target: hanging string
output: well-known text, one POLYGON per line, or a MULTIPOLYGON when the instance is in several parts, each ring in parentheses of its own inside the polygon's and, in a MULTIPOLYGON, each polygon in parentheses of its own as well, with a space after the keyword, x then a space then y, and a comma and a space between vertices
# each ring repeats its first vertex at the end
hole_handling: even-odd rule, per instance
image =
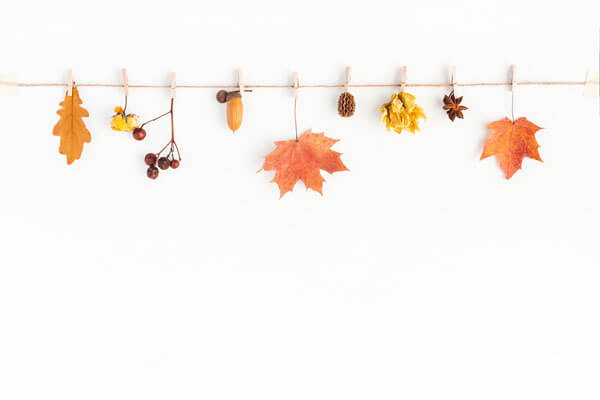
POLYGON ((297 142, 298 140, 298 132, 297 113, 297 96, 295 96, 294 101, 294 114, 295 132, 295 136, 297 142))
MULTIPOLYGON (((585 81, 521 81, 517 85, 528 86, 581 86, 585 85, 585 81)), ((68 83, 26 83, 18 82, 0 81, 0 85, 23 87, 68 87, 68 83)), ((231 88, 238 88, 238 85, 211 85, 177 84, 174 88, 181 89, 208 89, 231 88)), ((478 82, 474 83, 456 83, 456 87, 462 87, 511 86, 513 82, 478 82)), ((402 82, 398 83, 378 83, 356 84, 349 84, 348 87, 359 88, 398 87, 402 87, 402 82)), ((283 89, 295 88, 295 85, 261 84, 251 85, 245 84, 244 88, 269 89, 274 89, 278 88, 283 89)), ((406 83, 404 87, 452 87, 452 83, 406 83)), ((77 87, 105 87, 124 88, 125 84, 97 83, 78 83, 77 87)), ((297 86, 299 88, 344 88, 345 84, 305 84, 297 86)), ((139 84, 135 85, 129 84, 128 88, 169 89, 172 85, 152 84, 139 84)))
POLYGON ((512 65, 512 75, 511 96, 511 113, 512 121, 514 122, 515 120, 514 115, 515 105, 514 103, 515 93, 517 82, 517 67, 516 65, 512 65))
POLYGON ((514 103, 514 90, 512 91, 511 108, 511 114, 512 120, 514 123, 514 112, 515 108, 514 103))
POLYGON ((299 88, 300 87, 299 82, 299 75, 296 71, 294 74, 294 82, 293 86, 294 90, 294 116, 295 130, 295 134, 296 142, 298 142, 298 133, 297 112, 297 103, 299 88))

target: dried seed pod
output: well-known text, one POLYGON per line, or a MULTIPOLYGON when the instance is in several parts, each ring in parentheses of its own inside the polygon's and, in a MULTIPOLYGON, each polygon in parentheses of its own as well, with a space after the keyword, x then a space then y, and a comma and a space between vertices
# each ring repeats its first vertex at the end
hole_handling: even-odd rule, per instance
POLYGON ((449 95, 445 95, 443 99, 443 109, 446 110, 448 116, 450 120, 454 122, 456 117, 462 119, 464 118, 463 111, 469 109, 461 104, 463 96, 456 98, 453 90, 449 95))
POLYGON ((243 116, 243 105, 240 92, 238 90, 233 92, 229 92, 227 96, 227 122, 230 129, 234 132, 238 130, 241 125, 243 116))
POLYGON ((351 93, 347 92, 343 92, 340 96, 338 100, 338 112, 340 116, 345 117, 349 117, 353 115, 356 109, 356 105, 354 97, 351 93))

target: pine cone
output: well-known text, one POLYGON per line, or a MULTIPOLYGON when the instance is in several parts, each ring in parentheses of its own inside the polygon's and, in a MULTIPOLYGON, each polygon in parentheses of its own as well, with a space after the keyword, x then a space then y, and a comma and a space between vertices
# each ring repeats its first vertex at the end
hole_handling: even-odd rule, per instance
POLYGON ((356 105, 354 97, 351 93, 347 92, 343 92, 340 96, 338 102, 338 112, 340 116, 345 117, 349 117, 353 115, 356 109, 356 105))

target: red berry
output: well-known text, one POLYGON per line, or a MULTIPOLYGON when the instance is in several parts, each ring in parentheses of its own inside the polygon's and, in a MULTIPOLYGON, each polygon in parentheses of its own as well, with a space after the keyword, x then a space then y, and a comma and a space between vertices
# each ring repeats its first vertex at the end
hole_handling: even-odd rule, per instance
POLYGON ((152 179, 156 179, 158 176, 159 172, 158 168, 154 167, 155 166, 150 166, 147 170, 147 174, 148 178, 152 179))
POLYGON ((164 170, 169 168, 170 163, 168 158, 166 157, 162 157, 158 159, 158 166, 159 168, 164 170))
POLYGON ((156 164, 157 160, 157 155, 153 153, 148 153, 147 155, 146 153, 144 160, 146 164, 150 166, 154 166, 156 164))
POLYGON ((146 136, 146 132, 143 128, 139 128, 139 127, 134 129, 132 134, 134 139, 139 140, 143 140, 146 136))
POLYGON ((170 167, 174 169, 178 168, 180 164, 180 160, 174 159, 170 161, 170 167))

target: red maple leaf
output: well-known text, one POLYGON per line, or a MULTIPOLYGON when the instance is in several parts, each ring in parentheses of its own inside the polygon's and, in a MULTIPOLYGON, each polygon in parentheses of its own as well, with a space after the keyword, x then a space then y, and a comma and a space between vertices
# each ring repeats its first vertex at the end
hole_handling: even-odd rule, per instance
POLYGON ((507 179, 513 176, 517 170, 521 169, 522 160, 526 157, 542 161, 538 151, 539 145, 536 140, 535 136, 536 132, 542 129, 529 121, 523 117, 513 121, 507 118, 490 123, 487 127, 491 132, 484 145, 481 159, 496 155, 501 168, 505 173, 507 179))
POLYGON ((286 193, 292 190, 299 179, 304 183, 307 189, 313 189, 322 195, 322 184, 324 180, 320 173, 321 169, 331 173, 348 170, 340 159, 341 153, 329 149, 340 139, 332 139, 327 137, 322 133, 314 133, 309 129, 301 135, 299 140, 275 141, 276 148, 265 157, 265 161, 261 169, 267 171, 275 170, 275 175, 272 181, 277 183, 280 191, 280 199, 286 193))

